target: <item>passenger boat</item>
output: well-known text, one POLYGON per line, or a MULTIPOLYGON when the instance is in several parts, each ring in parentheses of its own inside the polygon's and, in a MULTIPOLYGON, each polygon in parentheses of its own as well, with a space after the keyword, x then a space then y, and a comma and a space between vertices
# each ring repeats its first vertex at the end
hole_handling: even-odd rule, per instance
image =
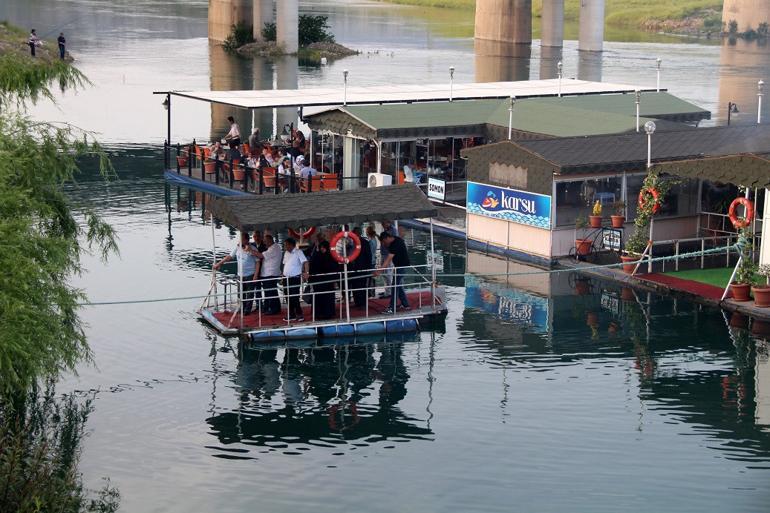
MULTIPOLYGON (((365 287, 352 288, 351 283, 362 275, 372 273, 374 269, 353 272, 349 268, 356 255, 356 250, 348 254, 348 242, 355 243, 356 235, 346 230, 346 226, 387 219, 392 220, 422 218, 432 219, 438 210, 414 183, 375 188, 319 192, 308 195, 252 195, 222 197, 215 199, 211 207, 212 215, 226 225, 242 231, 270 231, 278 244, 281 235, 301 227, 341 227, 332 242, 340 241, 331 247, 341 262, 341 271, 330 278, 337 283, 334 319, 316 319, 314 296, 319 293, 306 289, 305 284, 298 290, 306 302, 303 306, 304 320, 300 322, 285 320, 283 315, 264 313, 261 301, 256 301, 255 311, 244 315, 244 285, 251 283, 231 275, 219 274, 213 270, 209 291, 199 311, 200 317, 222 335, 243 337, 257 342, 321 338, 352 337, 413 332, 431 327, 446 314, 445 289, 437 284, 435 264, 408 266, 397 270, 406 275, 404 287, 411 310, 389 309, 389 299, 370 297, 370 292, 381 290, 367 282, 365 287), (355 306, 350 299, 350 292, 366 291, 367 300, 364 306, 355 306)), ((287 288, 280 287, 283 303, 287 302, 287 288)), ((431 220, 430 246, 433 251, 433 233, 431 220)), ((253 280, 260 286, 267 280, 253 280)))

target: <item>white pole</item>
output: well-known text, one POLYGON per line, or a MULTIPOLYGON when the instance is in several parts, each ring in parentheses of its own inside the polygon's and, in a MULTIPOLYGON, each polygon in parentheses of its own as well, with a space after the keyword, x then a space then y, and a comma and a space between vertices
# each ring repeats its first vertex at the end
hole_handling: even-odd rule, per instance
POLYGON ((450 82, 449 101, 453 101, 453 77, 455 69, 454 66, 450 66, 449 70, 450 74, 450 82))
POLYGON ((647 142, 647 168, 649 169, 651 166, 651 141, 652 133, 648 133, 647 136, 648 141, 647 142))
MULTIPOLYGON (((214 265, 216 265, 216 247, 215 228, 214 223, 213 212, 210 216, 211 229, 212 241, 212 260, 214 265)), ((215 305, 218 309, 218 295, 217 288, 216 269, 212 267, 212 284, 214 295, 215 305)), ((189 155, 188 158, 192 158, 189 155)))
POLYGON ((345 231, 342 239, 343 243, 344 270, 344 290, 345 302, 346 318, 348 323, 350 323, 349 293, 348 273, 347 250, 347 240, 349 239, 347 230, 345 231))
POLYGON ((656 91, 660 93, 660 86, 661 66, 661 62, 662 62, 660 58, 656 58, 656 70, 657 74, 656 85, 656 91))
POLYGON ((343 98, 343 105, 347 105, 347 83, 348 73, 349 73, 347 69, 343 70, 344 85, 343 98))
POLYGON ((431 254, 431 258, 432 262, 431 269, 432 276, 431 277, 431 308, 435 307, 435 295, 436 273, 436 256, 434 248, 434 241, 433 222, 432 217, 429 218, 430 224, 430 232, 431 254))
POLYGON ((762 106, 763 88, 764 82, 763 80, 759 80, 757 85, 758 87, 758 99, 757 120, 757 124, 761 124, 761 110, 762 106))
POLYGON ((509 108, 509 113, 508 134, 508 140, 512 140, 512 124, 513 108, 515 101, 515 97, 511 95, 510 99, 509 108))
POLYGON ((558 91, 557 93, 558 97, 562 97, 561 96, 562 76, 563 66, 562 62, 560 60, 557 64, 558 78, 558 91))
POLYGON ((637 89, 635 92, 636 119, 636 132, 640 132, 640 109, 641 91, 637 89))

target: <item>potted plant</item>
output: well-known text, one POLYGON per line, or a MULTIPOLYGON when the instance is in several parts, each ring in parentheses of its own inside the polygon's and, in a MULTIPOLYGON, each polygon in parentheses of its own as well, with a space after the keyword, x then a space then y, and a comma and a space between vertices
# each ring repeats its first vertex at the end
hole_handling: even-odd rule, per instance
POLYGON ((600 201, 596 200, 592 208, 592 215, 589 216, 589 220, 591 228, 602 228, 602 206, 600 201))
POLYGON ((586 218, 582 216, 578 216, 575 221, 576 234, 575 239, 575 248, 577 256, 584 256, 589 255, 592 243, 590 239, 582 238, 578 238, 577 233, 583 230, 587 227, 587 222, 586 218))
POLYGON ((639 260, 647 245, 647 240, 646 231, 641 230, 637 227, 635 231, 628 240, 625 247, 626 254, 621 255, 621 261, 624 262, 623 269, 625 273, 632 274, 637 264, 635 263, 639 260))
POLYGON ((610 216, 613 229, 614 228, 623 228, 625 221, 625 201, 620 200, 613 203, 612 207, 613 207, 614 214, 610 216))
POLYGON ((744 256, 736 273, 734 282, 730 284, 730 288, 734 301, 750 301, 750 295, 751 283, 753 282, 756 266, 751 259, 750 252, 745 250, 744 256))
POLYGON ((765 277, 765 284, 756 284, 751 287, 751 291, 753 295, 755 306, 760 307, 770 307, 770 265, 765 264, 758 267, 757 273, 765 277))

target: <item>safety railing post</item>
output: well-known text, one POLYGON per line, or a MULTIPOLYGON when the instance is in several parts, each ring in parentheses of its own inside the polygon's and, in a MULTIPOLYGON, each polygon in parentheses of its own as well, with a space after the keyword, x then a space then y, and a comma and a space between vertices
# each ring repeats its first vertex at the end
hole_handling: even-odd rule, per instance
POLYGON ((676 255, 675 262, 675 270, 678 271, 679 269, 679 256, 680 244, 678 240, 677 240, 675 244, 675 257, 676 255))

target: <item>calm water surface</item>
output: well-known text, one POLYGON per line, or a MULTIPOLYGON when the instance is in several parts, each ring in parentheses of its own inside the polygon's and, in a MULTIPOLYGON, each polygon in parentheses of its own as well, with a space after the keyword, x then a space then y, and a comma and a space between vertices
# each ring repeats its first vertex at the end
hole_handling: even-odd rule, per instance
MULTIPOLYGON (((361 340, 330 346, 258 350, 213 335, 195 318, 196 301, 87 308, 84 313, 96 361, 62 383, 62 390, 94 391, 97 400, 81 466, 89 483, 96 484, 107 475, 122 490, 124 511, 556 511, 766 511, 770 502, 770 372, 767 343, 731 327, 719 311, 661 297, 624 294, 613 285, 563 277, 513 276, 508 283, 484 282, 474 278, 448 278, 449 312, 444 330, 399 340, 361 340)), ((452 64, 463 82, 502 66, 507 78, 537 78, 544 69, 537 45, 529 59, 497 67, 474 53, 469 16, 345 1, 303 2, 305 8, 327 13, 340 41, 365 52, 322 68, 228 58, 205 40, 205 2, 46 0, 4 0, 0 16, 53 34, 63 28, 93 88, 61 96, 58 108, 39 106, 32 113, 94 129, 113 147, 120 180, 106 185, 90 174, 70 189, 74 202, 94 207, 119 229, 121 254, 106 263, 86 257, 87 274, 78 279, 93 301, 195 295, 206 292, 211 258, 211 227, 203 222, 201 198, 185 190, 164 190, 156 144, 163 139, 165 113, 151 90, 247 87, 286 80, 302 86, 336 84, 344 67, 358 83, 441 81, 452 64)), ((652 84, 654 57, 665 59, 664 86, 712 110, 732 99, 748 114, 757 106, 752 83, 768 69, 766 49, 677 42, 637 33, 635 43, 610 42, 601 60, 580 63, 573 41, 567 43, 563 56, 568 76, 599 73, 604 80, 652 84)), ((222 113, 179 101, 174 120, 175 138, 208 138, 219 126, 222 113)), ((466 253, 457 241, 439 240, 445 273, 498 269, 505 263, 466 253)), ((426 241, 421 233, 407 233, 415 261, 424 260, 426 241)), ((213 233, 220 253, 233 244, 235 233, 220 227, 213 233)))

